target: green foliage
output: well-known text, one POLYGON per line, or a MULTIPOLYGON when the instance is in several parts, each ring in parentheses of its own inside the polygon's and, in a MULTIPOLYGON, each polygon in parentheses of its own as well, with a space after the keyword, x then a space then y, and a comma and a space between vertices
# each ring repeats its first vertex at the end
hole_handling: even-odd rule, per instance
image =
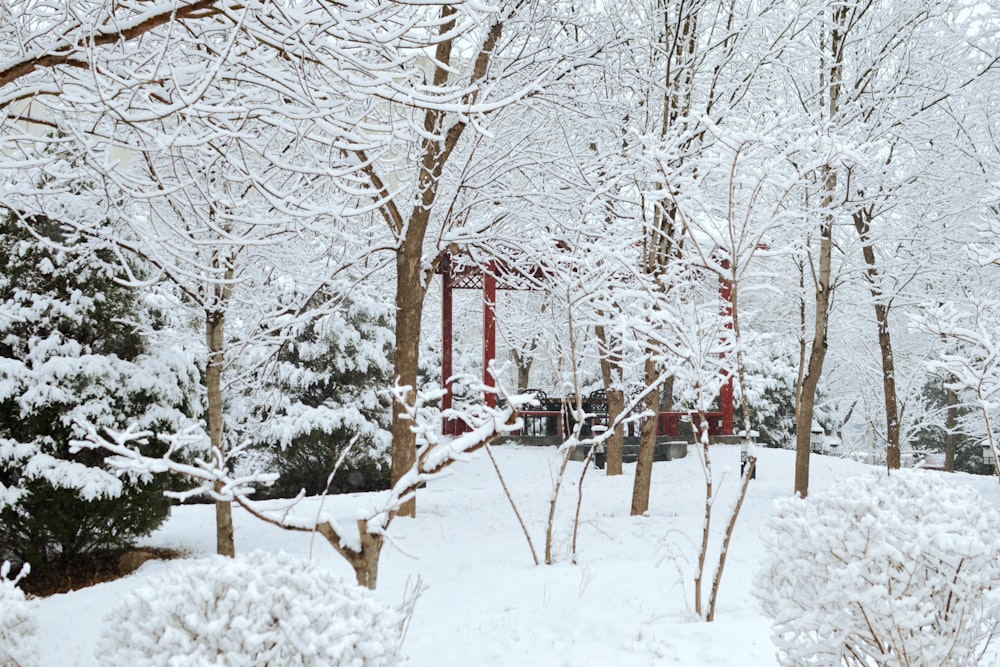
MULTIPOLYGON (((917 431, 911 441, 912 446, 916 450, 945 452, 948 433, 946 426, 946 418, 948 407, 944 378, 932 376, 922 389, 922 397, 925 405, 933 418, 922 428, 917 431)), ((967 427, 970 422, 978 422, 978 414, 970 405, 961 403, 953 407, 955 413, 956 425, 954 434, 955 446, 955 470, 975 474, 994 474, 995 470, 992 461, 983 459, 981 444, 982 437, 970 432, 967 427)))
MULTIPOLYGON (((763 390, 761 396, 751 404, 751 428, 759 433, 758 442, 769 447, 782 448, 794 442, 795 432, 794 397, 793 390, 781 383, 763 390)), ((743 406, 737 401, 734 420, 736 431, 743 431, 743 406)))
POLYGON ((346 448, 350 448, 330 487, 331 492, 354 492, 388 488, 390 472, 388 456, 391 407, 387 390, 391 383, 393 338, 388 307, 376 298, 357 292, 335 301, 329 293, 319 296, 312 304, 317 315, 294 329, 281 351, 270 379, 273 398, 270 411, 262 422, 258 444, 268 454, 267 469, 281 474, 278 482, 262 492, 270 496, 293 496, 303 489, 309 494, 320 494, 327 488, 328 478, 346 448))
POLYGON ((102 428, 123 428, 133 419, 146 428, 164 427, 186 407, 191 370, 181 357, 151 356, 136 323, 146 312, 136 292, 117 284, 114 258, 108 250, 92 247, 63 226, 45 219, 20 220, 10 213, 0 223, 0 371, 0 558, 31 562, 36 570, 66 562, 76 555, 102 549, 126 546, 156 528, 166 517, 170 506, 162 495, 167 479, 119 474, 105 464, 102 453, 86 450, 71 454, 70 443, 83 434, 76 421, 87 421, 102 428))

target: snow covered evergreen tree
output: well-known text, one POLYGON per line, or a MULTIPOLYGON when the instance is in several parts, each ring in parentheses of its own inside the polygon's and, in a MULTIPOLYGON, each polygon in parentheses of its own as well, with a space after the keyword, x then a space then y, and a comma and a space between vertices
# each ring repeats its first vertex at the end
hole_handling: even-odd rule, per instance
POLYGON ((266 470, 281 475, 268 494, 293 497, 303 489, 310 495, 323 493, 337 462, 349 446, 330 491, 362 491, 388 488, 391 405, 392 350, 393 334, 389 304, 359 290, 339 299, 326 290, 314 297, 311 310, 318 314, 292 327, 272 366, 261 366, 268 373, 269 399, 255 404, 262 417, 256 440, 266 453, 266 470))
POLYGON ((0 559, 31 562, 37 571, 49 565, 64 565, 79 554, 125 545, 156 528, 166 517, 170 507, 162 492, 167 481, 142 475, 116 473, 103 465, 105 454, 91 450, 70 453, 70 442, 83 435, 75 420, 84 419, 103 428, 124 428, 130 421, 154 430, 165 428, 178 419, 190 401, 197 371, 186 355, 163 345, 153 352, 140 330, 140 321, 151 324, 152 311, 143 307, 139 294, 115 282, 119 266, 108 251, 93 247, 61 224, 44 218, 25 219, 8 212, 0 221, 0 379, 0 559))

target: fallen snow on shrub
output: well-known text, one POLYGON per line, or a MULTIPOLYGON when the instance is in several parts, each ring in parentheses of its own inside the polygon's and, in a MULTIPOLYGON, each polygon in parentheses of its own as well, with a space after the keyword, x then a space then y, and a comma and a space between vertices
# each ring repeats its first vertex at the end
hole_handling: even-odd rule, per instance
POLYGON ((373 593, 301 559, 259 551, 234 559, 216 556, 168 565, 168 572, 127 596, 106 621, 106 629, 97 650, 102 665, 127 667, 374 667, 393 664, 399 641, 399 615, 388 608, 373 593))
POLYGON ((34 667, 38 664, 36 648, 37 623, 35 617, 35 605, 33 601, 28 601, 21 590, 16 585, 19 579, 29 573, 26 565, 17 577, 9 580, 10 563, 4 562, 0 567, 0 667, 34 667))
POLYGON ((892 475, 845 480, 824 493, 781 501, 764 539, 770 556, 757 580, 755 594, 774 621, 774 638, 782 665, 949 666, 976 665, 996 628, 990 593, 1000 585, 1000 517, 975 490, 942 480, 937 475, 912 471, 893 471, 892 475))

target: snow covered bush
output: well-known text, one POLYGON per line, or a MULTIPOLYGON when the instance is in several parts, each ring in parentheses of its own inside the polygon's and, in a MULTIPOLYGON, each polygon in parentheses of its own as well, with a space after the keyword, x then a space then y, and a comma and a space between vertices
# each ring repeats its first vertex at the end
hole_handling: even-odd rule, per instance
POLYGON ((28 567, 24 566, 18 576, 9 580, 10 562, 4 562, 0 568, 0 667, 34 667, 38 665, 36 647, 37 626, 34 615, 34 602, 26 600, 24 594, 16 585, 19 579, 28 573, 28 567))
POLYGON ((932 474, 903 470, 891 475, 845 480, 826 492, 780 502, 764 538, 770 556, 758 578, 755 592, 765 612, 774 619, 774 636, 782 665, 915 666, 976 666, 997 625, 990 593, 1000 585, 1000 517, 974 490, 951 484, 932 474))
POLYGON ((393 664, 400 639, 400 616, 381 603, 373 592, 346 581, 306 561, 289 556, 258 551, 235 559, 216 556, 170 565, 166 573, 132 593, 109 615, 98 650, 102 664, 111 667, 188 667, 374 667, 393 664))

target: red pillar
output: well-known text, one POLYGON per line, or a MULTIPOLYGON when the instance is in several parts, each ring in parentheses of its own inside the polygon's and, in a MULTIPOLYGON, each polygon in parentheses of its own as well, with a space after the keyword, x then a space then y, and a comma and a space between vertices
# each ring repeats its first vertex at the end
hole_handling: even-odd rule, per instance
MULTIPOLYGON (((725 384, 721 387, 720 399, 722 415, 722 435, 734 435, 734 390, 732 373, 726 372, 727 378, 725 384)), ((733 313, 732 300, 732 282, 723 275, 720 279, 720 295, 722 299, 722 315, 731 319, 726 325, 727 329, 732 329, 731 317, 733 313)), ((727 270, 731 267, 728 259, 723 259, 721 263, 722 268, 727 270)))
MULTIPOLYGON (((451 264, 450 255, 444 254, 441 261, 442 291, 442 304, 441 308, 442 326, 441 380, 443 388, 448 392, 442 397, 441 404, 442 411, 451 409, 452 405, 451 385, 450 380, 453 373, 453 304, 452 300, 453 292, 451 264)), ((449 427, 448 419, 444 418, 442 425, 442 432, 447 435, 454 435, 449 427)))
MULTIPOLYGON (((483 331, 483 362, 484 384, 489 387, 496 387, 495 380, 489 370, 490 363, 496 359, 496 334, 495 317, 496 295, 496 279, 494 273, 494 264, 490 263, 488 267, 483 273, 483 331)), ((496 393, 488 393, 485 398, 486 404, 490 407, 496 408, 496 393)))

